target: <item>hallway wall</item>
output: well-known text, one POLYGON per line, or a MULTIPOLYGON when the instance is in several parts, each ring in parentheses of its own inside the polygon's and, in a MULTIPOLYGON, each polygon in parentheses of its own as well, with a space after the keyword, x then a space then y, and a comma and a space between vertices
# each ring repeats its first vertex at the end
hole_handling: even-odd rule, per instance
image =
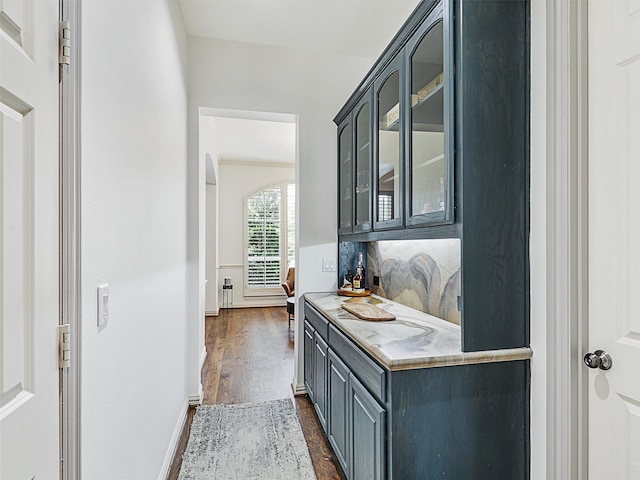
POLYGON ((170 0, 83 0, 82 5, 82 67, 81 123, 82 147, 82 300, 81 417, 82 479, 158 479, 167 461, 167 452, 190 394, 198 393, 197 374, 187 377, 187 341, 192 328, 187 321, 187 148, 186 37, 178 4, 170 0), (110 322, 102 329, 96 327, 96 286, 110 283, 110 322))

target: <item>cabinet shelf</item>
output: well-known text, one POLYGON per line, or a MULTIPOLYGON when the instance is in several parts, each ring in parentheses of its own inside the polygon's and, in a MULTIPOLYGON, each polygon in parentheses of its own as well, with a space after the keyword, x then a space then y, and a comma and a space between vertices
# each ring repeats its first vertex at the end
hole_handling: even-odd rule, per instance
POLYGON ((429 95, 419 102, 414 105, 412 109, 412 123, 414 131, 420 131, 443 132, 444 128, 443 105, 444 107, 444 91, 443 84, 439 84, 429 95))

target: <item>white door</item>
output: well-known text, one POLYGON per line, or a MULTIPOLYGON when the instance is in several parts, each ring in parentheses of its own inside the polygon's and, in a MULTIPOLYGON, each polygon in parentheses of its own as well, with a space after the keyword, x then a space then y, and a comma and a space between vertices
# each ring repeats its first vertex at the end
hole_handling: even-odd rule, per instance
POLYGON ((0 478, 4 480, 55 479, 59 477, 59 440, 58 379, 56 330, 59 314, 59 264, 58 90, 57 41, 58 0, 0 0, 0 388, 0 478))
POLYGON ((590 352, 600 349, 610 353, 613 368, 607 371, 593 369, 589 376, 589 480, 640 480, 640 0, 590 0, 588 4, 589 30, 589 306, 589 342, 590 352))

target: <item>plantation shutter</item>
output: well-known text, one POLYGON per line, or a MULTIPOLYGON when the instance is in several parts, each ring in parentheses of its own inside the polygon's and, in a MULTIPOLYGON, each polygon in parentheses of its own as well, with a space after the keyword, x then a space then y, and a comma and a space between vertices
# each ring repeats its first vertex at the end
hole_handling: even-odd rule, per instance
POLYGON ((281 277, 281 186, 275 186, 259 192, 247 199, 247 225, 248 229, 247 258, 248 263, 247 284, 248 288, 269 288, 280 287, 281 277))

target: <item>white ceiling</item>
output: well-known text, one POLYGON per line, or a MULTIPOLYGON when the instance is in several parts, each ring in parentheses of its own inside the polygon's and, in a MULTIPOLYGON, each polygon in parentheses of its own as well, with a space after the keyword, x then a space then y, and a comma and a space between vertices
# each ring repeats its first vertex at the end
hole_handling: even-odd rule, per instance
MULTIPOLYGON (((189 35, 272 46, 371 58, 373 63, 421 0, 180 0, 186 30, 189 35)), ((216 142, 219 148, 218 154, 221 161, 237 161, 295 163, 295 120, 246 115, 230 112, 209 112, 204 114, 213 117, 216 142)))
POLYGON ((295 164, 296 123, 249 119, 235 118, 213 117, 213 125, 220 162, 240 162, 285 163, 295 164))
POLYGON ((419 2, 419 0, 180 0, 186 29, 189 35, 259 44, 366 57, 376 59, 419 2))

